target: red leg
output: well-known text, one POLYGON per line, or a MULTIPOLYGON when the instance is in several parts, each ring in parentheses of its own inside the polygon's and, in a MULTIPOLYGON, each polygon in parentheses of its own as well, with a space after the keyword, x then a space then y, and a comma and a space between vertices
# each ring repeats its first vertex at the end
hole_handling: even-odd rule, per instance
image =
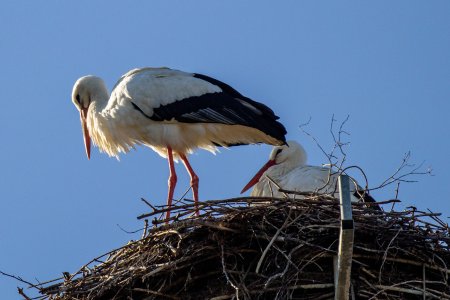
POLYGON ((199 178, 195 173, 192 168, 188 160, 184 154, 180 154, 181 159, 187 170, 190 176, 191 180, 191 184, 193 192, 194 201, 195 205, 195 212, 197 216, 199 216, 198 203, 198 194, 199 178))
POLYGON ((169 209, 166 213, 166 224, 168 223, 170 216, 170 208, 171 208, 174 191, 176 185, 177 179, 177 177, 174 166, 173 156, 171 147, 167 147, 167 153, 169 165, 169 169, 170 173, 168 183, 169 188, 167 201, 167 205, 169 209))

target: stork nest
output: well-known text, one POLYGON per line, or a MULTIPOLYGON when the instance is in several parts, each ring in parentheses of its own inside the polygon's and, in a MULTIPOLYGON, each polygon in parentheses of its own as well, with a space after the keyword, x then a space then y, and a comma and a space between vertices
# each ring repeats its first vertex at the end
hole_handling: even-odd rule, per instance
MULTIPOLYGON (((201 216, 185 218, 193 212, 194 203, 187 201, 172 208, 173 220, 168 226, 161 219, 153 219, 154 228, 146 228, 143 237, 93 260, 73 274, 65 273, 63 277, 46 283, 32 286, 40 290, 43 299, 298 299, 334 299, 334 280, 333 259, 337 254, 340 226, 340 209, 337 199, 324 195, 311 194, 303 199, 243 198, 200 202, 201 216)), ((352 208, 355 228, 350 295, 350 299, 450 299, 449 275, 450 269, 449 228, 435 213, 419 211, 412 207, 404 211, 388 211, 378 210, 365 204, 355 203, 352 208)), ((153 218, 165 212, 165 207, 152 207, 153 211, 140 218, 153 218)), ((398 200, 379 202, 385 206, 398 200)))

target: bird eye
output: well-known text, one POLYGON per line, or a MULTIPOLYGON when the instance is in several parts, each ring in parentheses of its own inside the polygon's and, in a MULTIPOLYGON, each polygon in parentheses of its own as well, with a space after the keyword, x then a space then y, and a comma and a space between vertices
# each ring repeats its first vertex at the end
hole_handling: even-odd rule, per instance
POLYGON ((281 147, 280 150, 279 148, 276 152, 276 155, 280 154, 282 151, 281 147))
POLYGON ((80 96, 78 93, 76 96, 76 100, 80 105, 80 96))

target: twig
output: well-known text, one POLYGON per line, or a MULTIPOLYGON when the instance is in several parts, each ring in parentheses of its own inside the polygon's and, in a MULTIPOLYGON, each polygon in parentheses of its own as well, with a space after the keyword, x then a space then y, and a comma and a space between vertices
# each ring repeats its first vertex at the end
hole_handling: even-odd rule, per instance
POLYGON ((239 289, 230 279, 226 270, 225 261, 224 248, 222 243, 221 248, 222 251, 221 255, 222 269, 228 283, 235 289, 236 293, 236 298, 239 300, 239 289))
POLYGON ((379 270, 379 281, 381 284, 381 280, 382 270, 387 257, 387 255, 391 245, 393 242, 397 237, 402 230, 402 228, 400 228, 395 235, 390 241, 385 251, 383 256, 382 263, 379 270))
POLYGON ((23 291, 23 288, 19 288, 19 286, 17 289, 19 294, 23 297, 24 297, 24 299, 28 300, 32 300, 31 298, 26 295, 23 291))
POLYGON ((255 272, 256 273, 258 274, 263 261, 267 254, 270 248, 278 236, 288 223, 290 219, 291 210, 290 209, 288 216, 283 224, 277 231, 272 238, 269 243, 266 247, 261 256, 258 262, 256 267, 255 272))
POLYGON ((147 234, 149 222, 148 223, 148 219, 144 219, 144 229, 143 233, 141 237, 141 239, 145 238, 147 234))
POLYGON ((150 294, 164 298, 173 299, 177 300, 182 298, 172 296, 164 293, 162 293, 155 291, 147 289, 139 288, 133 288, 133 291, 141 292, 145 293, 150 294))
POLYGON ((9 274, 2 271, 0 271, 0 274, 4 276, 9 277, 26 284, 33 287, 34 286, 35 286, 34 284, 30 283, 30 282, 23 279, 19 276, 9 274))

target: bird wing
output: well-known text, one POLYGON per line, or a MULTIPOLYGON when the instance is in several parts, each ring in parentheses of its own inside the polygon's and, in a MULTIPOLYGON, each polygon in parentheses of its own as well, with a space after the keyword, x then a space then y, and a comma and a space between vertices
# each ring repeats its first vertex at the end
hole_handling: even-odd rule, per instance
POLYGON ((271 196, 272 194, 276 197, 283 197, 282 193, 278 192, 278 186, 283 189, 288 191, 307 192, 332 193, 335 192, 336 176, 330 173, 330 169, 316 166, 310 166, 306 165, 304 166, 300 166, 283 175, 276 174, 276 167, 270 169, 263 175, 258 183, 254 187, 251 193, 252 196, 271 196), (328 175, 331 178, 328 180, 328 175))
POLYGON ((242 125, 252 127, 260 130, 271 136, 283 141, 286 131, 283 125, 275 120, 279 119, 270 108, 244 96, 228 85, 205 75, 189 73, 165 68, 145 68, 130 71, 121 78, 114 88, 111 96, 112 102, 123 101, 129 101, 134 108, 153 121, 193 123, 217 123, 229 125, 242 125))
POLYGON ((296 191, 309 192, 318 192, 325 193, 334 192, 336 183, 336 176, 327 168, 316 166, 310 166, 306 165, 294 169, 283 177, 283 182, 281 183, 284 189, 296 191))

